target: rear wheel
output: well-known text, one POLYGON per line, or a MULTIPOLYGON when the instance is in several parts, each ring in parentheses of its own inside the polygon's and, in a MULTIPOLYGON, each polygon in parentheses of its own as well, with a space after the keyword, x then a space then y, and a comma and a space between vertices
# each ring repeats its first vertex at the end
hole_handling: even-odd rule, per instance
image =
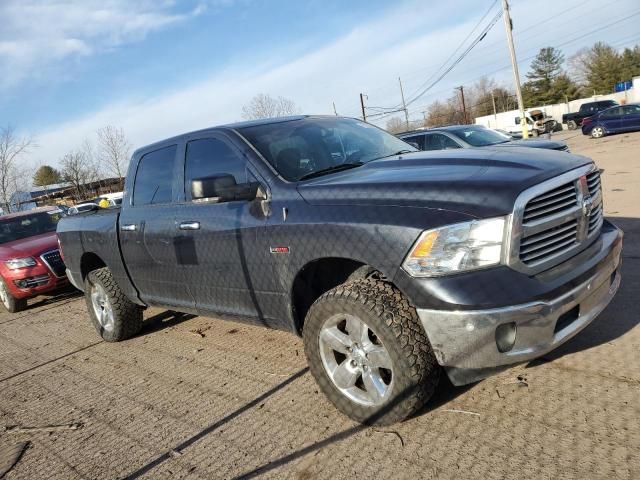
POLYGON ((138 333, 142 326, 143 317, 142 308, 129 300, 122 292, 107 267, 90 272, 85 280, 85 298, 90 317, 94 326, 100 335, 105 341, 112 342, 122 341, 131 337, 138 333))
POLYGON ((573 130, 577 129, 577 123, 573 120, 569 120, 567 123, 567 127, 569 130, 573 130))
POLYGON ((10 312, 13 313, 19 312, 27 308, 27 299, 19 299, 12 296, 7 287, 3 279, 0 282, 0 300, 5 308, 10 312))
POLYGON ((304 342, 310 370, 323 392, 338 409, 353 420, 367 424, 388 425, 405 419, 421 407, 432 395, 438 383, 440 368, 414 309, 400 292, 388 283, 372 279, 364 279, 344 284, 324 294, 311 307, 304 325, 304 342))
POLYGON ((596 126, 592 129, 591 134, 592 138, 600 138, 606 135, 603 127, 599 126, 596 126))

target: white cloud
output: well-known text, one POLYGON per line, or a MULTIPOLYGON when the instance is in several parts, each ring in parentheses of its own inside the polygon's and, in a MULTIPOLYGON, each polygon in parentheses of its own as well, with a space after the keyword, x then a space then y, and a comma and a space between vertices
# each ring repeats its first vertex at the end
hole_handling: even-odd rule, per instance
POLYGON ((89 55, 143 39, 150 33, 183 21, 203 11, 200 5, 188 13, 176 13, 173 2, 146 0, 132 2, 127 0, 56 0, 45 2, 34 0, 3 0, 0 4, 0 17, 2 24, 0 31, 0 70, 3 74, 0 78, 0 88, 14 87, 21 81, 46 73, 51 74, 50 69, 60 65, 61 61, 76 57, 89 55))
MULTIPOLYGON (((139 92, 132 92, 131 96, 100 110, 34 134, 40 147, 33 156, 36 161, 50 162, 79 145, 83 138, 92 136, 97 129, 108 124, 122 126, 135 147, 187 131, 239 120, 242 105, 259 92, 291 98, 307 113, 333 113, 331 102, 335 101, 340 114, 359 115, 358 93, 369 94, 369 105, 391 105, 400 102, 397 80, 399 74, 403 76, 406 93, 414 91, 448 58, 453 50, 475 24, 477 19, 451 26, 451 7, 445 3, 426 9, 424 0, 412 0, 387 12, 383 17, 358 25, 338 39, 301 56, 274 66, 272 62, 273 55, 266 56, 261 65, 248 65, 244 60, 185 88, 153 97, 132 97, 139 92)), ((509 64, 501 21, 470 56, 434 89, 434 93, 448 96, 456 86, 509 64)), ((536 36, 531 31, 520 37, 528 40, 518 47, 524 57, 544 46, 558 44, 602 24, 595 9, 592 14, 575 25, 565 24, 536 36)), ((544 21, 550 11, 537 5, 519 4, 514 12, 522 27, 544 21)), ((589 38, 562 49, 568 57, 572 50, 597 40, 589 38)), ((510 85, 510 69, 505 69, 498 78, 510 85)), ((469 0, 459 3, 459 9, 472 8, 478 3, 469 0)), ((412 106, 413 111, 430 101, 428 95, 412 106)), ((630 34, 619 28, 617 33, 623 36, 630 34)), ((620 0, 632 6, 635 0, 620 0)))

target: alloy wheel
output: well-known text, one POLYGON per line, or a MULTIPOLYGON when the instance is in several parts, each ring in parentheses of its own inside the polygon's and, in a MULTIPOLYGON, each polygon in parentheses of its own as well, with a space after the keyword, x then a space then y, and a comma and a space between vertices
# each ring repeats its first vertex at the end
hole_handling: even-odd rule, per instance
POLYGON ((367 324, 357 317, 349 314, 338 314, 327 319, 320 331, 319 338, 320 353, 325 371, 337 389, 348 398, 357 403, 368 406, 377 406, 383 404, 391 394, 393 383, 393 367, 391 357, 379 338, 367 324))
POLYGON ((113 331, 115 323, 114 313, 106 291, 100 284, 93 284, 91 291, 91 300, 95 315, 100 325, 104 330, 109 332, 113 331))
POLYGON ((600 138, 604 136, 604 131, 602 127, 596 126, 598 127, 594 127, 592 131, 592 137, 595 138, 600 138))

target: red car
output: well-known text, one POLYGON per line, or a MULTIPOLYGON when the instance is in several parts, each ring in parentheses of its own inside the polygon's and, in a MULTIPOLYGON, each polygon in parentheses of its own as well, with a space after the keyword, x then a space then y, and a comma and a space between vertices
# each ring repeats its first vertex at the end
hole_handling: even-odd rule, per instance
POLYGON ((43 207, 37 209, 0 216, 0 300, 9 312, 17 312, 26 308, 27 299, 52 291, 68 284, 65 272, 65 267, 60 254, 56 231, 57 224, 62 215, 62 211, 54 207, 43 207))

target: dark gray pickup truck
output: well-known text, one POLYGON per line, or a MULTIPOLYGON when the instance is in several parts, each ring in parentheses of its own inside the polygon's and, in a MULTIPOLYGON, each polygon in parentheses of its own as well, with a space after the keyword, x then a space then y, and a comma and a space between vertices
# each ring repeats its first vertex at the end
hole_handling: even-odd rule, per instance
POLYGON ((136 150, 129 165, 122 208, 98 210, 64 218, 57 229, 70 280, 85 293, 90 318, 104 340, 117 341, 133 336, 142 328, 143 308, 152 305, 183 312, 236 319, 303 335, 309 369, 328 398, 347 416, 364 423, 390 424, 413 414, 433 393, 443 370, 456 385, 477 381, 506 366, 545 354, 578 333, 603 310, 618 289, 622 232, 604 219, 599 171, 590 159, 561 152, 522 148, 422 152, 372 125, 348 118, 304 116, 227 125, 182 135, 136 150))

